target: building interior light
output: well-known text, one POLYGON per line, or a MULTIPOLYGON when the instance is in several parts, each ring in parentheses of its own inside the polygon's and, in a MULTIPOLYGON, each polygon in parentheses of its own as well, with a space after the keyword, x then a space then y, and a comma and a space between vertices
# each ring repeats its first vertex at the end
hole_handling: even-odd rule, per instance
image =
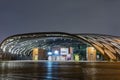
POLYGON ((48 52, 48 55, 52 55, 52 52, 48 52))
POLYGON ((59 53, 58 49, 57 51, 56 49, 54 52, 55 55, 58 55, 59 53))

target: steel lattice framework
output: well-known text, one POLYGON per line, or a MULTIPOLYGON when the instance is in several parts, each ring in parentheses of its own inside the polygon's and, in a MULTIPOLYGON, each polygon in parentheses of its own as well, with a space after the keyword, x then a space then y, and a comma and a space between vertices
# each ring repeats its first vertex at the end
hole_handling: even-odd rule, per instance
POLYGON ((0 48, 2 52, 2 54, 10 54, 27 55, 29 56, 32 50, 32 48, 40 46, 44 48, 48 46, 47 45, 45 42, 46 38, 53 39, 64 38, 75 39, 81 42, 86 43, 91 45, 95 48, 103 55, 106 57, 107 57, 112 60, 118 60, 116 59, 120 57, 120 37, 118 36, 105 35, 97 34, 86 34, 88 33, 82 34, 72 34, 61 32, 40 32, 36 33, 30 33, 14 35, 9 37, 4 40, 3 41, 0 45, 0 48))

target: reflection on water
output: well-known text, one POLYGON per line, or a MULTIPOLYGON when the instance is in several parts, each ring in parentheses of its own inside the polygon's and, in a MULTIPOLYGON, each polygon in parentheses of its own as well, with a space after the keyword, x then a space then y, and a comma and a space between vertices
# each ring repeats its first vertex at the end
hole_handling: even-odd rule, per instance
POLYGON ((52 71, 52 64, 53 63, 49 62, 45 65, 49 66, 47 68, 46 78, 52 79, 52 73, 51 75, 52 71))
POLYGON ((106 62, 56 62, 38 61, 20 61, 10 61, 6 62, 8 61, 4 62, 0 62, 0 80, 107 80, 105 79, 114 80, 120 80, 119 73, 120 75, 120 63, 118 62, 114 63, 106 62))

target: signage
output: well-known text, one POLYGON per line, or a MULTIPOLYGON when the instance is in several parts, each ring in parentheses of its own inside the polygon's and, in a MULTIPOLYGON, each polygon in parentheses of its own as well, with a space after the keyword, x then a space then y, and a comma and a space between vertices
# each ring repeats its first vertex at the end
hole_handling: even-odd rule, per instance
POLYGON ((67 55, 68 53, 68 48, 61 48, 60 51, 61 51, 61 55, 67 55))

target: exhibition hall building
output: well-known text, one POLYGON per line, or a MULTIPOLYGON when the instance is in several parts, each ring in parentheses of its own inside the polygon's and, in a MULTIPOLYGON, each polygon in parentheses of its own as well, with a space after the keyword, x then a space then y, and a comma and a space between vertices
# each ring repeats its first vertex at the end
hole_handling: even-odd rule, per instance
POLYGON ((39 32, 37 33, 29 33, 19 34, 8 37, 1 42, 0 47, 0 60, 33 60, 37 61, 38 60, 57 61, 119 61, 120 59, 120 37, 118 36, 114 36, 102 34, 91 34, 87 33, 75 34, 60 32, 39 32))

